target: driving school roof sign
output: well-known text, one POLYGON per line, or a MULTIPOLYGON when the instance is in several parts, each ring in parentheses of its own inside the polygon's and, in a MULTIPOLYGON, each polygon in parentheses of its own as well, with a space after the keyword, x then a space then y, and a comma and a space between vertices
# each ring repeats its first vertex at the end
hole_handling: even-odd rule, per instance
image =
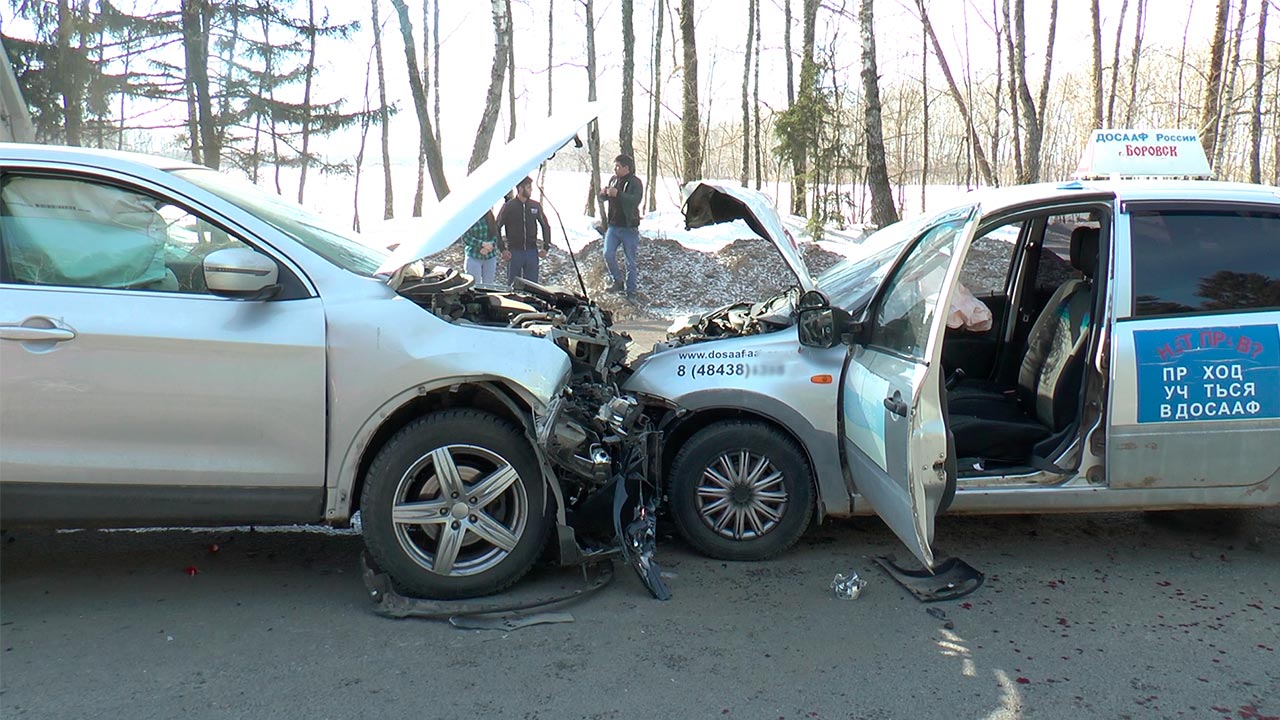
POLYGON ((1210 177, 1212 173, 1197 132, 1190 130, 1157 129, 1153 130, 1112 129, 1093 131, 1074 176, 1078 178, 1137 177, 1188 177, 1201 178, 1210 177))

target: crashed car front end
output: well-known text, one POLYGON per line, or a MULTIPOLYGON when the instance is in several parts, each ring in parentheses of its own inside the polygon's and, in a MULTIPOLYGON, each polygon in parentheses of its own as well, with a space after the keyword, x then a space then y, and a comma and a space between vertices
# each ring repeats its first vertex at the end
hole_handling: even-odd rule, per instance
POLYGON ((661 434, 637 396, 619 389, 631 371, 625 363, 630 337, 612 329, 612 314, 579 293, 518 279, 513 288, 477 285, 472 277, 443 266, 425 270, 419 267, 402 280, 397 293, 449 323, 540 338, 563 350, 570 362, 569 374, 544 409, 534 409, 533 432, 545 475, 554 478, 552 490, 558 498, 558 544, 562 563, 568 564, 621 549, 634 564, 652 565, 636 555, 652 557, 653 521, 658 499, 655 458, 660 449, 661 434))

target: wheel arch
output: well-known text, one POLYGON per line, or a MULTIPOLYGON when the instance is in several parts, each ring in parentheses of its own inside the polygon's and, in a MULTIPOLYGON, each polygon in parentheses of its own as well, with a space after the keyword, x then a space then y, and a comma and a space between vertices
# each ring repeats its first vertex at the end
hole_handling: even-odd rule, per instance
POLYGON ((795 411, 775 401, 779 408, 768 408, 741 402, 741 393, 737 393, 738 401, 731 404, 723 401, 692 404, 688 399, 681 399, 682 406, 689 411, 679 416, 669 424, 665 432, 660 462, 664 484, 669 482, 674 459, 686 442, 697 432, 717 422, 730 421, 755 421, 763 423, 775 429, 798 446, 810 468, 810 478, 814 488, 814 510, 819 523, 831 512, 846 513, 849 503, 848 492, 839 469, 839 459, 834 437, 814 429, 795 411), (833 485, 830 472, 824 472, 824 468, 833 468, 837 471, 833 474, 839 480, 833 485))
MULTIPOLYGON (((516 424, 528 437, 534 437, 532 430, 533 405, 530 399, 516 388, 496 379, 459 381, 424 391, 413 390, 392 400, 375 414, 361 434, 365 439, 357 437, 348 453, 357 457, 349 470, 345 461, 335 494, 332 490, 326 515, 332 520, 347 520, 359 509, 369 468, 377 454, 396 433, 414 420, 437 411, 458 408, 469 408, 487 412, 516 424), (381 422, 373 423, 376 417, 382 417, 381 422)), ((553 488, 552 494, 559 503, 559 488, 553 488)), ((542 459, 541 449, 534 443, 535 453, 542 459)))

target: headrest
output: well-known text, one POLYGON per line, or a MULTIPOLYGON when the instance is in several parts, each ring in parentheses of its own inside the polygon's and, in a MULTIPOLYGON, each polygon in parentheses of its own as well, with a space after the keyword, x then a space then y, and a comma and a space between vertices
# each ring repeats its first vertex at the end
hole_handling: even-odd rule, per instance
POLYGON ((1078 226, 1072 232, 1070 243, 1070 263, 1087 277, 1092 278, 1097 268, 1098 260, 1100 229, 1087 226, 1078 226))

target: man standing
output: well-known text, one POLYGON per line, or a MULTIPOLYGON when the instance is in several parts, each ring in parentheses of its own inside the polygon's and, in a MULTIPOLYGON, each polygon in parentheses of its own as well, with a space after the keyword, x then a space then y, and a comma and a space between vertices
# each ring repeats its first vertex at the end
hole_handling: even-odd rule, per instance
POLYGON ((487 212, 462 235, 465 258, 465 272, 473 277, 482 284, 489 285, 495 283, 498 255, 503 250, 495 230, 491 212, 487 212))
POLYGON ((531 199, 533 180, 526 176, 517 186, 516 196, 506 202, 499 213, 497 221, 505 241, 505 248, 509 256, 509 282, 514 284, 515 278, 522 277, 538 283, 540 257, 545 257, 550 247, 550 226, 540 203, 531 199), (539 224, 543 232, 542 248, 538 249, 538 228, 539 224))
POLYGON ((614 174, 600 194, 600 199, 608 203, 607 216, 607 228, 604 241, 605 260, 613 282, 610 291, 620 291, 625 288, 627 299, 632 302, 636 301, 638 278, 639 208, 643 195, 642 181, 634 175, 634 161, 629 155, 617 155, 614 164, 614 174), (619 244, 623 249, 626 265, 625 285, 616 257, 619 244))

